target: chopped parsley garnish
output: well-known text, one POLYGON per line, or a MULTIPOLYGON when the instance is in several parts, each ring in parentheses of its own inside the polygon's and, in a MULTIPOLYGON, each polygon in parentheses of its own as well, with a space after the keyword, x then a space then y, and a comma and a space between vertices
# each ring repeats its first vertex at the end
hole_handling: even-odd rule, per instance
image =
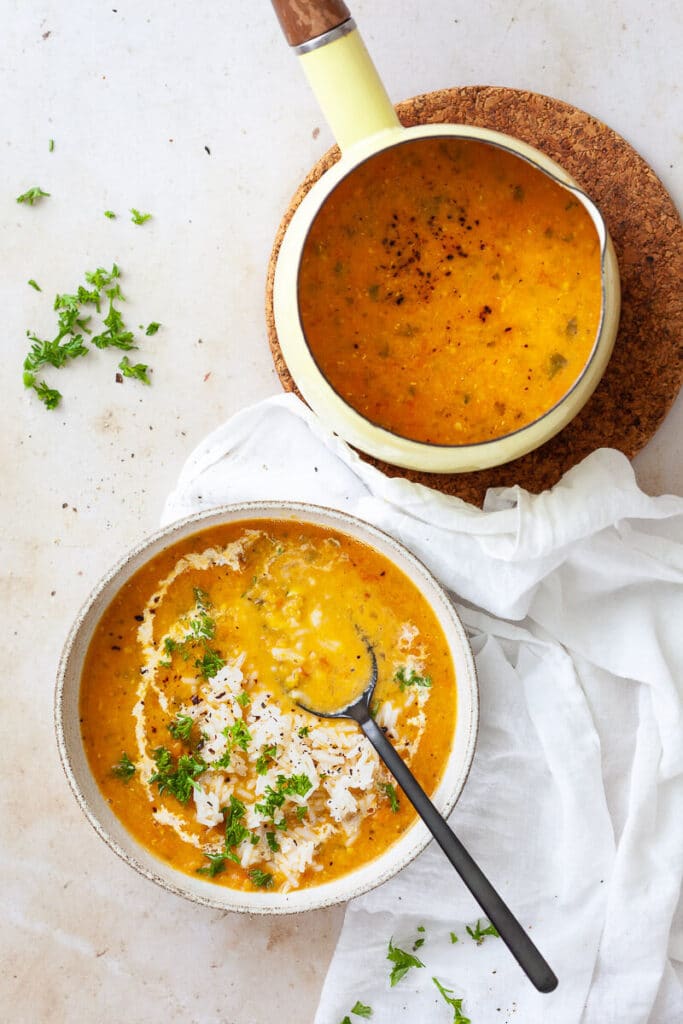
POLYGON ((244 709, 247 705, 251 703, 251 698, 247 692, 243 691, 235 698, 238 704, 244 709))
POLYGON ((197 619, 191 620, 190 627, 193 637, 200 640, 205 639, 209 640, 214 639, 216 627, 215 621, 203 610, 201 610, 197 619))
POLYGON ((139 363, 135 364, 131 364, 127 356, 124 356, 120 362, 118 367, 124 377, 137 379, 149 386, 151 382, 147 374, 149 368, 148 364, 139 363))
POLYGON ((155 335, 161 326, 160 322, 153 322, 155 321, 149 323, 149 324, 145 330, 145 336, 151 336, 155 335))
POLYGON ((168 792, 182 803, 187 803, 194 788, 198 788, 196 778, 206 770, 207 766, 203 760, 192 755, 183 754, 179 757, 176 766, 169 750, 164 747, 158 747, 153 754, 157 770, 150 778, 150 783, 156 782, 160 793, 168 792))
POLYGON ((226 662, 220 656, 218 652, 212 649, 207 649, 201 659, 196 659, 195 666, 200 670, 200 675, 207 679, 215 677, 225 666, 226 662))
POLYGON ((255 768, 258 775, 264 775, 267 773, 269 764, 277 755, 277 745, 271 745, 269 746, 265 746, 257 759, 255 768))
POLYGON ((226 738, 231 748, 236 746, 246 752, 248 745, 252 740, 252 736, 247 727, 242 720, 238 720, 232 725, 227 727, 223 730, 223 734, 226 738))
MULTIPOLYGON (((286 776, 280 774, 277 778, 276 787, 266 786, 264 795, 266 799, 261 803, 254 805, 257 812, 274 820, 275 811, 284 804, 286 796, 305 796, 313 786, 310 780, 305 774, 286 776)), ((277 828, 286 829, 287 825, 284 817, 280 822, 273 822, 277 828)))
POLYGON ((354 1006, 351 1010, 351 1013, 363 1018, 370 1018, 372 1015, 372 1008, 368 1005, 364 1004, 359 1001, 357 1001, 354 1006))
POLYGON ((421 937, 416 939, 412 947, 413 951, 415 951, 420 948, 423 944, 424 946, 425 938, 421 937))
POLYGON ((195 602, 203 611, 211 607, 211 601, 208 592, 199 587, 194 586, 193 589, 193 594, 195 602))
POLYGON ((463 999, 454 997, 453 990, 445 988, 435 976, 432 979, 442 996, 445 1002, 452 1007, 454 1011, 453 1020, 453 1024, 471 1024, 471 1020, 462 1013, 462 1007, 463 999))
POLYGON ((48 148, 49 152, 53 152, 55 147, 54 139, 50 138, 52 139, 49 139, 48 148))
POLYGON ((419 958, 393 945, 393 941, 391 938, 388 947, 387 959, 394 964, 390 976, 390 983, 393 988, 405 975, 410 968, 422 968, 425 966, 419 958))
POLYGON ((130 211, 132 215, 132 222, 137 225, 142 225, 152 217, 152 213, 142 213, 135 208, 131 208, 130 211))
POLYGON ((224 871, 225 861, 230 858, 224 853, 212 854, 207 853, 205 855, 210 862, 208 867, 201 867, 197 869, 197 873, 207 875, 210 877, 214 877, 224 871))
POLYGON ((27 283, 35 290, 39 292, 43 291, 34 279, 29 279, 27 283))
POLYGON ((43 340, 32 334, 28 334, 32 342, 31 348, 24 360, 23 367, 25 371, 33 372, 43 365, 50 365, 56 368, 63 366, 69 359, 73 359, 86 354, 88 350, 83 344, 82 334, 75 334, 62 343, 62 334, 51 341, 43 340))
POLYGON ((273 885, 273 878, 272 874, 263 871, 260 869, 256 868, 250 871, 249 876, 255 886, 265 888, 271 888, 273 885))
POLYGON ((269 847, 271 851, 276 852, 280 850, 280 846, 277 840, 274 832, 266 832, 266 839, 269 847))
POLYGON ((103 215, 109 219, 116 219, 116 214, 115 212, 110 210, 106 210, 103 215))
POLYGON ((409 686, 415 685, 419 687, 428 688, 432 686, 432 680, 430 676, 421 676, 413 670, 408 671, 405 667, 401 667, 396 672, 393 679, 399 683, 399 687, 402 693, 409 686))
POLYGON ((32 206, 37 201, 44 197, 48 197, 51 195, 38 187, 32 187, 16 199, 16 203, 26 203, 32 206))
POLYGON ((452 931, 450 933, 450 940, 453 945, 459 941, 457 934, 452 931))
POLYGON ((298 731, 298 735, 300 738, 304 738, 308 736, 310 731, 310 726, 303 726, 298 731))
POLYGON ((391 809, 393 813, 398 813, 399 809, 399 799, 395 788, 392 783, 385 783, 381 785, 382 790, 384 791, 390 802, 391 809))
POLYGON ((136 771, 136 767, 129 757, 126 752, 123 752, 119 761, 119 762, 112 767, 112 773, 118 778, 127 783, 132 778, 136 771))
POLYGON ((308 808, 304 805, 298 805, 296 809, 295 813, 298 820, 302 821, 305 816, 306 816, 308 812, 308 808))
POLYGON ((178 714, 174 722, 170 723, 168 728, 174 739, 185 740, 189 740, 194 722, 193 718, 188 715, 178 714))
MULTIPOLYGON (((245 839, 251 836, 250 832, 241 822, 245 815, 246 811, 245 805, 231 793, 229 807, 223 809, 226 824, 225 829, 225 845, 226 851, 230 851, 234 847, 238 845, 245 839)), ((231 854, 231 859, 237 860, 236 855, 231 854)))
POLYGON ((478 919, 474 927, 466 926, 466 931, 477 944, 478 946, 482 944, 486 936, 499 937, 499 933, 493 924, 489 923, 487 927, 483 928, 481 926, 481 921, 478 919))

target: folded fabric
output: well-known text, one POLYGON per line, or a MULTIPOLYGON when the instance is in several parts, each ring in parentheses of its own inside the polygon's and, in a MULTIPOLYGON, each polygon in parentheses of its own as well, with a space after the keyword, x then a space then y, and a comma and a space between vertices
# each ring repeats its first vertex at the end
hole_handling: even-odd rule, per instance
POLYGON ((205 440, 191 456, 165 506, 164 522, 219 504, 261 499, 306 501, 346 510, 386 530, 417 554, 451 592, 474 646, 481 694, 481 723, 473 770, 449 822, 536 941, 561 981, 555 993, 543 996, 533 989, 499 939, 490 935, 478 942, 470 936, 482 914, 435 844, 391 881, 351 903, 322 993, 315 1024, 339 1024, 358 1001, 371 1007, 373 1024, 453 1021, 455 1012, 433 980, 462 1002, 460 1011, 475 1024, 515 1021, 525 1024, 675 1024, 683 1019, 683 914, 678 909, 683 863, 683 498, 643 495, 624 456, 613 450, 597 450, 549 491, 537 496, 516 488, 490 490, 483 510, 398 477, 388 479, 326 430, 294 396, 280 396, 243 411, 205 440), (390 937, 395 945, 418 956, 425 966, 413 968, 392 988, 387 950, 390 937))

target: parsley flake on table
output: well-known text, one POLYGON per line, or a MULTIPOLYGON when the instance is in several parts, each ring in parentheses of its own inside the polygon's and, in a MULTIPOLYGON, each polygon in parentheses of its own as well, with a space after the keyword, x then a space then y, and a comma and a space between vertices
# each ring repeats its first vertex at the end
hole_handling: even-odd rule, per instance
POLYGON ((351 1013, 363 1018, 370 1018, 373 1012, 371 1007, 359 1001, 357 1001, 351 1010, 351 1013))
POLYGON ((37 201, 44 197, 48 197, 51 195, 38 187, 34 187, 29 189, 18 197, 16 199, 16 203, 26 203, 32 206, 37 201))
POLYGON ((116 214, 115 212, 110 210, 106 210, 105 212, 104 210, 104 216, 109 219, 116 219, 116 214))
POLYGON ((488 936, 499 937, 499 933, 493 924, 489 923, 487 927, 482 928, 480 919, 479 921, 478 919, 474 927, 466 926, 466 931, 475 942, 480 946, 483 942, 485 937, 488 936))
POLYGON ((392 783, 381 783, 381 788, 389 799, 392 812, 394 813, 398 813, 400 804, 396 789, 392 783))
POLYGON ((450 938, 451 944, 456 944, 459 940, 457 934, 452 931, 450 933, 450 938))
POLYGON ((27 283, 30 286, 35 290, 39 292, 43 291, 34 279, 29 279, 27 283))
POLYGON ((55 147, 54 139, 50 138, 49 141, 48 148, 49 152, 53 152, 55 147))
POLYGON ((123 752, 119 761, 112 768, 112 774, 127 784, 136 772, 136 767, 126 752, 123 752))
POLYGON ((145 330, 145 336, 152 336, 156 334, 161 326, 160 322, 156 322, 152 321, 154 322, 150 322, 145 330))
POLYGON ((401 667, 396 672, 394 676, 394 680, 399 683, 399 687, 402 693, 408 687, 414 685, 425 688, 430 688, 432 685, 432 679, 429 675, 421 676, 412 669, 409 672, 405 667, 401 667))
POLYGON ((463 998, 455 998, 453 990, 445 988, 434 976, 432 980, 441 994, 445 1002, 454 1009, 453 1024, 471 1024, 471 1020, 462 1013, 462 1008, 463 998))
POLYGON ((152 213, 142 213, 135 208, 131 208, 130 211, 132 215, 131 219, 134 224, 138 225, 142 225, 152 217, 152 213))
POLYGON ((412 968, 424 968, 424 963, 417 957, 393 945, 393 939, 390 939, 388 948, 387 959, 394 964, 390 974, 390 983, 393 988, 407 973, 412 968))
POLYGON ((58 406, 61 400, 62 396, 58 390, 49 388, 46 382, 43 381, 26 385, 26 374, 24 380, 25 386, 32 386, 39 399, 43 402, 47 409, 52 410, 58 406))
POLYGON ((118 367, 124 377, 137 379, 148 385, 152 384, 147 374, 149 368, 147 364, 140 363, 136 364, 131 364, 127 356, 124 356, 118 367))

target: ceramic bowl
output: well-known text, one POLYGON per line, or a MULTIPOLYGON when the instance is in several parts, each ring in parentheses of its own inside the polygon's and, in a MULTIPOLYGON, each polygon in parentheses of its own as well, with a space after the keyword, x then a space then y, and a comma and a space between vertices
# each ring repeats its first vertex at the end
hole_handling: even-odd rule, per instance
POLYGON ((473 757, 478 725, 478 689, 472 654, 461 622, 445 592, 419 560, 388 535, 345 513, 310 505, 260 502, 227 506, 192 516, 164 529, 139 544, 105 575, 97 586, 76 619, 66 643, 59 666, 55 700, 55 724, 61 760, 72 792, 94 830, 129 866, 171 892, 207 906, 239 912, 279 914, 311 910, 344 902, 386 881, 423 850, 431 837, 421 821, 416 822, 397 842, 376 859, 335 880, 314 887, 282 893, 236 891, 180 872, 138 843, 114 815, 91 774, 81 737, 79 718, 79 698, 82 668, 92 635, 104 611, 120 589, 152 557, 178 541, 208 527, 248 519, 300 521, 335 529, 373 547, 399 567, 421 591, 434 611, 447 639, 456 674, 458 709, 450 756, 433 801, 442 814, 449 814, 463 789, 473 757))

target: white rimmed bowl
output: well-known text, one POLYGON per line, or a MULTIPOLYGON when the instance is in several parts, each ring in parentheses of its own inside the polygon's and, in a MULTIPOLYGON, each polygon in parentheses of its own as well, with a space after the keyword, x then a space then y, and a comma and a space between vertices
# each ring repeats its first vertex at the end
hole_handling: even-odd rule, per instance
POLYGON ((393 845, 378 857, 335 880, 313 887, 286 893, 246 892, 223 887, 174 869, 137 842, 111 810, 92 775, 82 741, 79 720, 79 697, 83 664, 93 633, 103 613, 122 586, 150 559, 164 549, 201 530, 224 523, 255 519, 300 521, 338 530, 376 549, 398 567, 419 588, 437 616, 451 652, 456 675, 458 704, 455 731, 446 769, 432 800, 443 814, 449 814, 463 789, 473 759, 478 723, 478 689, 472 654, 461 622, 445 592, 419 560, 387 534, 345 513, 307 504, 254 502, 226 506, 191 516, 160 531, 140 543, 105 575, 79 613, 66 642, 59 666, 55 697, 55 723, 60 757, 71 788, 83 812, 100 837, 132 868, 171 892, 207 906, 239 912, 279 914, 313 910, 349 900, 389 879, 423 850, 432 837, 419 820, 393 845))

